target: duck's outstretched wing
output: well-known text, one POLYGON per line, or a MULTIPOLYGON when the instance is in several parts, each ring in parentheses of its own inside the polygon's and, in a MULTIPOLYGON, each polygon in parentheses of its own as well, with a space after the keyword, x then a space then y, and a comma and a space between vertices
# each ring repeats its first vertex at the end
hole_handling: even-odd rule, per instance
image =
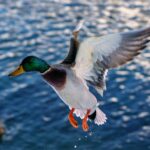
POLYGON ((75 63, 76 55, 79 47, 78 34, 83 25, 84 20, 81 20, 77 25, 72 33, 73 36, 70 41, 70 49, 68 54, 65 59, 64 59, 62 63, 65 64, 74 65, 75 63))
POLYGON ((62 64, 66 64, 73 65, 75 64, 76 55, 78 50, 79 44, 78 40, 74 38, 71 38, 70 43, 70 47, 69 52, 66 57, 63 61, 62 64))
POLYGON ((100 37, 94 37, 88 38, 80 44, 76 57, 74 69, 79 77, 93 85, 102 95, 102 92, 105 87, 105 79, 106 72, 108 69, 117 67, 126 63, 131 60, 140 53, 140 51, 146 48, 146 44, 149 42, 148 38, 150 35, 150 28, 145 28, 147 29, 144 29, 128 32, 113 34, 100 37))

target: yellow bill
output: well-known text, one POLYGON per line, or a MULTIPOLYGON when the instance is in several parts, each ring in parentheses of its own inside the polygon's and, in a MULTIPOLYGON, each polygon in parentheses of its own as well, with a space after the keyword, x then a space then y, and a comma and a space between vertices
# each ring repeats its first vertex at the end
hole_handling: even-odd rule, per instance
POLYGON ((25 72, 22 66, 19 66, 18 68, 8 75, 11 76, 17 76, 23 74, 25 72))

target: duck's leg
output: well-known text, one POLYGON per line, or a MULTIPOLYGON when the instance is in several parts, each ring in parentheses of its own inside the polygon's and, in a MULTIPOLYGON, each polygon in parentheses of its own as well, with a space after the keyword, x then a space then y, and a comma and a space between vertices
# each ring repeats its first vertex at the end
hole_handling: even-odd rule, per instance
POLYGON ((88 131, 89 127, 87 123, 88 117, 90 115, 90 111, 92 110, 88 109, 86 114, 83 120, 82 121, 82 127, 84 131, 88 131))
POLYGON ((76 108, 72 108, 69 113, 68 118, 71 124, 74 128, 78 128, 78 124, 73 115, 73 113, 75 109, 76 108))

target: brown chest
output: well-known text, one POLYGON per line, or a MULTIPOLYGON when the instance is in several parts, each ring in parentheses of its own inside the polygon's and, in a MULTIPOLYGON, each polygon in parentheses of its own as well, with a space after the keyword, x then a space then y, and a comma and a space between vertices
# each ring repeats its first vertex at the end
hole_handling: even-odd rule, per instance
POLYGON ((51 69, 51 70, 44 74, 43 77, 46 81, 56 88, 60 90, 61 89, 63 88, 66 82, 66 74, 67 74, 65 70, 61 69, 62 70, 58 69, 51 69))

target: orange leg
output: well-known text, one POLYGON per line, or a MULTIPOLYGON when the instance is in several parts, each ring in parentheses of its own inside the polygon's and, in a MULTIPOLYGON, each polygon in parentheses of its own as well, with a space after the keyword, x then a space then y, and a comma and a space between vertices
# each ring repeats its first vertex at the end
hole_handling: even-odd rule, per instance
POLYGON ((86 114, 82 122, 82 127, 84 131, 88 131, 89 127, 87 123, 87 120, 90 113, 90 109, 88 109, 86 114))
POLYGON ((71 124, 74 128, 78 128, 78 124, 73 115, 73 113, 75 109, 76 108, 72 108, 70 112, 69 111, 69 115, 68 118, 71 124))

